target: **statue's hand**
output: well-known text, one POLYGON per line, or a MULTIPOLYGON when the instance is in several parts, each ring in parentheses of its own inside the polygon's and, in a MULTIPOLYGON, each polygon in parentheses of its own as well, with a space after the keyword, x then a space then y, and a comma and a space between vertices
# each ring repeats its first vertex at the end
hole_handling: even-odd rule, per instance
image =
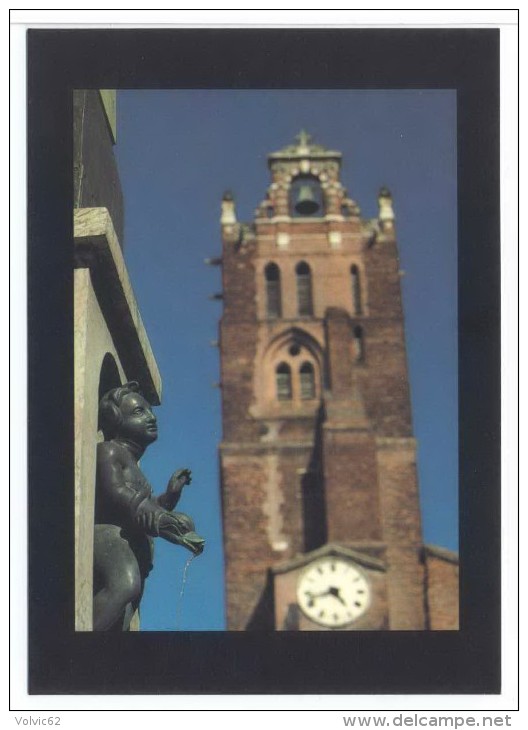
POLYGON ((192 480, 192 471, 186 468, 175 470, 168 483, 167 488, 167 493, 179 493, 184 486, 191 484, 192 480))
POLYGON ((145 498, 139 505, 136 511, 135 518, 135 525, 143 530, 148 535, 155 537, 159 535, 159 530, 160 522, 167 513, 154 498, 145 498))
POLYGON ((190 469, 179 469, 174 472, 170 478, 165 492, 157 498, 159 504, 165 509, 171 511, 174 509, 180 498, 182 490, 184 486, 190 484, 192 480, 190 469))

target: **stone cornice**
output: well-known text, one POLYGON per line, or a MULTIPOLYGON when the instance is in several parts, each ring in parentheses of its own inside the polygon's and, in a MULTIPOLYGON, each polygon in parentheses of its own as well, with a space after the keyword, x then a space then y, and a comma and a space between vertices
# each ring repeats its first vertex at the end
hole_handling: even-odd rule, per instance
POLYGON ((455 552, 442 547, 437 546, 433 545, 424 545, 423 549, 425 557, 433 557, 454 564, 459 565, 459 555, 455 552))
POLYGON ((379 449, 395 449, 408 448, 412 450, 416 449, 417 443, 416 439, 413 437, 392 437, 376 436, 376 443, 379 449))
POLYGON ((161 398, 161 377, 139 311, 119 242, 108 210, 104 206, 95 208, 82 208, 74 210, 74 259, 76 268, 89 268, 93 286, 100 306, 108 325, 118 353, 127 376, 139 382, 146 398, 154 405, 159 405, 161 398))
POLYGON ((225 454, 232 454, 237 455, 242 454, 280 451, 287 450, 308 450, 313 449, 314 444, 313 440, 305 441, 287 441, 278 439, 274 441, 248 442, 228 442, 224 441, 219 444, 219 450, 225 454))
POLYGON ((283 161, 297 161, 301 159, 317 160, 322 161, 333 160, 341 162, 342 158, 342 153, 334 150, 328 150, 318 145, 311 145, 306 147, 302 147, 291 145, 290 147, 268 154, 268 165, 271 167, 274 162, 283 161))
MULTIPOLYGON (((384 561, 367 554, 357 549, 352 549, 339 544, 330 543, 308 553, 302 554, 276 565, 271 568, 272 574, 282 574, 303 567, 315 560, 328 556, 337 556, 347 558, 356 563, 370 569, 382 571, 386 571, 386 566, 384 561)), ((366 545, 364 546, 368 549, 383 549, 386 545, 379 543, 366 545)))

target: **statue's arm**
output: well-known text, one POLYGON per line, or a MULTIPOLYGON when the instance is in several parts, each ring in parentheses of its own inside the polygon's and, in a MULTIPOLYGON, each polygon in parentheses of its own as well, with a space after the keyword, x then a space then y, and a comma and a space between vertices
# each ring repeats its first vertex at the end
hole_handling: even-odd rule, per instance
POLYGON ((113 505, 126 521, 134 523, 140 526, 150 535, 155 536, 159 535, 159 521, 161 516, 165 511, 151 495, 151 491, 146 482, 144 486, 140 484, 134 485, 127 483, 124 477, 124 465, 119 453, 119 448, 111 442, 103 442, 98 445, 97 465, 98 473, 98 488, 102 491, 107 502, 113 505))
POLYGON ((173 510, 179 501, 184 486, 190 484, 192 480, 191 471, 185 468, 186 469, 179 469, 174 472, 169 480, 166 491, 157 497, 157 501, 160 506, 169 511, 173 510))
POLYGON ((193 520, 187 514, 171 512, 179 501, 184 486, 190 484, 192 480, 190 469, 178 469, 172 475, 167 486, 166 492, 157 498, 158 503, 164 508, 164 514, 159 523, 159 535, 170 542, 184 546, 194 554, 198 555, 203 551, 205 542, 203 538, 196 534, 193 520))

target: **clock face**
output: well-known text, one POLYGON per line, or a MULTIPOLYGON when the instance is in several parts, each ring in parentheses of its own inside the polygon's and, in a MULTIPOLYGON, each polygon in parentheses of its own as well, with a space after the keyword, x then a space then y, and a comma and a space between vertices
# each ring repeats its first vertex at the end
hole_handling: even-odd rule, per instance
POLYGON ((361 616, 367 609, 370 601, 370 591, 368 583, 364 576, 353 564, 342 558, 336 557, 329 557, 321 559, 307 567, 305 571, 300 576, 297 589, 297 597, 298 603, 305 615, 313 621, 323 626, 331 628, 339 628, 352 622, 361 616))

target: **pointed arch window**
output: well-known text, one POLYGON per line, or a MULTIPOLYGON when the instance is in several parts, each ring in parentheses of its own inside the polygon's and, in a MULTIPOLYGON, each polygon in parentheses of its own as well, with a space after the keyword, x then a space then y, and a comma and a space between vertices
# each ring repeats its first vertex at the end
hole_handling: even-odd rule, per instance
POLYGON ((364 361, 365 357, 365 353, 363 331, 359 325, 354 328, 354 354, 356 362, 360 362, 364 361))
POLYGON ((312 288, 312 278, 310 266, 305 262, 300 262, 296 268, 297 295, 298 307, 298 312, 299 316, 311 316, 313 313, 312 288))
POLYGON ((284 401, 292 399, 292 388, 291 369, 289 365, 285 363, 280 363, 276 369, 276 387, 278 400, 284 401))
POLYGON ((281 298, 281 291, 280 270, 276 263, 269 263, 265 269, 266 293, 266 308, 267 316, 271 318, 276 318, 280 317, 282 313, 281 298))
POLYGON ((315 388, 315 379, 314 368, 312 364, 308 362, 302 364, 300 371, 300 396, 302 400, 312 400, 316 397, 315 388))
POLYGON ((362 299, 361 288, 360 273, 358 268, 356 265, 352 265, 351 270, 351 280, 352 292, 353 310, 355 315, 362 315, 362 299))

